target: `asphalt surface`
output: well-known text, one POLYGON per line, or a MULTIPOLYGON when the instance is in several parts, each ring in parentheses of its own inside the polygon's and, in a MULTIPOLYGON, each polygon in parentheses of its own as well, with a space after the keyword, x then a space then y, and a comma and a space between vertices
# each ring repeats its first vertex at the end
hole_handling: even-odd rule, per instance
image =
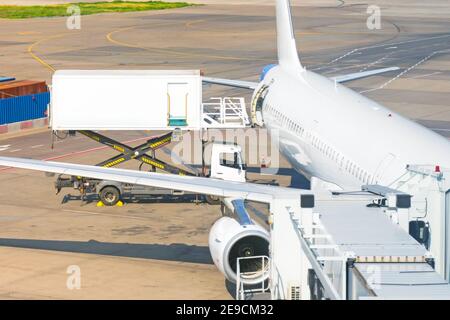
MULTIPOLYGON (((0 266, 0 298, 135 298, 139 299, 176 298, 212 299, 231 298, 234 291, 212 264, 207 245, 209 227, 221 215, 218 207, 195 203, 192 198, 172 199, 155 199, 112 208, 96 207, 96 198, 82 204, 75 191, 67 190, 56 196, 52 187, 54 178, 46 177, 41 173, 3 168, 0 172, 0 252, 4 258, 0 266), (78 265, 82 273, 80 290, 67 290, 67 267, 78 265)), ((80 30, 67 30, 65 18, 18 20, 0 20, 0 73, 22 79, 46 79, 50 84, 53 69, 201 69, 209 76, 256 81, 263 67, 276 61, 274 8, 266 3, 259 5, 253 0, 239 6, 211 0, 215 4, 157 12, 94 15, 82 17, 80 30)), ((307 68, 328 76, 333 76, 381 67, 400 66, 400 71, 348 83, 349 87, 450 138, 450 38, 448 17, 450 13, 446 1, 435 0, 425 3, 409 0, 394 5, 386 1, 373 1, 382 7, 382 29, 370 30, 366 28, 367 5, 352 1, 321 1, 315 5, 310 1, 296 1, 293 10, 297 41, 302 62, 307 68)), ((112 156, 115 152, 80 136, 54 141, 54 149, 49 131, 40 131, 34 134, 0 137, 0 155, 93 164, 112 156)), ((257 175, 257 163, 252 163, 251 179, 278 180, 278 184, 305 187, 307 183, 300 175, 294 175, 285 161, 281 159, 279 176, 262 176, 257 175)), ((109 136, 133 145, 141 143, 155 132, 109 132, 109 136)), ((205 86, 205 98, 218 95, 251 96, 247 91, 205 86)), ((137 169, 137 164, 130 162, 124 167, 137 169)), ((254 205, 252 211, 265 210, 260 206, 254 205)), ((167 153, 159 152, 162 158, 167 160, 167 153)))

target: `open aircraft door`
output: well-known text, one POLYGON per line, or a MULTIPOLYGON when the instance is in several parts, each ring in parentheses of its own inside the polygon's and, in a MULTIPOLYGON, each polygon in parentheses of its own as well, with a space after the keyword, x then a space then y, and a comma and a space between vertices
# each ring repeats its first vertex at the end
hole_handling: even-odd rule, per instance
POLYGON ((262 85, 259 89, 257 89, 252 100, 251 107, 251 114, 252 124, 255 125, 259 126, 263 126, 264 122, 262 111, 264 105, 264 101, 267 95, 269 88, 270 87, 266 85, 262 85))

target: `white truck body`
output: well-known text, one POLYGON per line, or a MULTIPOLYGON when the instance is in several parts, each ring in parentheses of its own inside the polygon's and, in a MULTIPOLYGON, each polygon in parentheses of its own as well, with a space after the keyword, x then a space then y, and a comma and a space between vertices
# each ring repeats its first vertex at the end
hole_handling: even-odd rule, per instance
POLYGON ((173 128, 189 130, 201 128, 202 100, 202 82, 199 70, 59 70, 53 75, 50 114, 50 124, 53 130, 167 130, 173 128))

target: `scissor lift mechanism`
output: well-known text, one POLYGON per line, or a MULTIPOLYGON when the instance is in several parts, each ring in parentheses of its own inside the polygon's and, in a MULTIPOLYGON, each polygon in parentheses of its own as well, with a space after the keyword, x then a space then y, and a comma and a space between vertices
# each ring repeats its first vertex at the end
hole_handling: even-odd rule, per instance
MULTIPOLYGON (((109 168, 133 159, 141 162, 140 168, 145 164, 150 165, 153 171, 160 170, 172 174, 191 176, 196 176, 196 174, 176 167, 156 158, 155 151, 169 144, 172 140, 173 136, 173 131, 150 139, 144 143, 136 147, 132 147, 96 132, 88 130, 80 130, 79 133, 93 140, 109 147, 121 153, 97 164, 96 166, 109 168)), ((118 202, 117 195, 113 198, 108 199, 101 195, 101 190, 109 185, 97 179, 89 179, 82 177, 68 177, 59 176, 54 184, 58 194, 62 188, 68 187, 78 189, 83 200, 85 199, 87 192, 91 192, 95 190, 99 193, 103 204, 112 205, 118 202)), ((144 194, 146 189, 143 186, 144 194)), ((153 188, 151 193, 155 193, 153 188)), ((163 193, 162 191, 157 193, 163 193)), ((147 188, 149 190, 152 188, 147 188)))
POLYGON ((178 168, 156 158, 154 152, 158 149, 169 144, 172 140, 173 132, 172 132, 156 137, 150 139, 144 143, 136 147, 131 147, 93 131, 77 131, 80 133, 93 140, 110 147, 120 153, 120 154, 97 164, 96 166, 103 167, 113 167, 121 163, 134 159, 139 161, 143 164, 147 164, 156 169, 156 168, 172 174, 186 175, 195 176, 195 174, 178 168), (152 155, 147 154, 148 151, 152 151, 152 155))

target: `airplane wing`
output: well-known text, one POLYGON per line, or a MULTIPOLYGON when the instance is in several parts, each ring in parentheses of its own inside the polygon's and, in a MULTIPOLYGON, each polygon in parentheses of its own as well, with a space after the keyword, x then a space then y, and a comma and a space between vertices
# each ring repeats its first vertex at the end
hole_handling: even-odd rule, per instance
MULTIPOLYGON (((389 67, 385 68, 377 69, 344 75, 331 78, 334 81, 341 83, 347 82, 376 75, 393 71, 399 70, 399 67, 389 67)), ((241 88, 253 90, 258 86, 258 83, 254 82, 238 80, 232 80, 220 78, 202 77, 203 83, 215 84, 233 87, 237 88, 241 88)))
POLYGON ((258 86, 258 83, 254 82, 245 81, 237 80, 233 80, 218 78, 202 77, 203 84, 204 83, 215 84, 233 87, 248 89, 253 90, 258 86))
POLYGON ((349 74, 335 77, 331 78, 333 80, 339 83, 342 83, 355 80, 372 76, 392 71, 395 71, 401 69, 398 67, 387 67, 389 68, 384 68, 366 71, 349 74))
POLYGON ((283 197, 290 196, 299 198, 303 194, 311 194, 309 190, 304 190, 242 182, 235 182, 203 177, 184 176, 151 172, 112 168, 107 168, 85 165, 57 162, 50 162, 38 160, 8 157, 0 157, 0 166, 3 166, 33 170, 105 180, 115 181, 125 183, 163 188, 224 197, 240 198, 260 202, 269 203, 275 197, 283 197))

